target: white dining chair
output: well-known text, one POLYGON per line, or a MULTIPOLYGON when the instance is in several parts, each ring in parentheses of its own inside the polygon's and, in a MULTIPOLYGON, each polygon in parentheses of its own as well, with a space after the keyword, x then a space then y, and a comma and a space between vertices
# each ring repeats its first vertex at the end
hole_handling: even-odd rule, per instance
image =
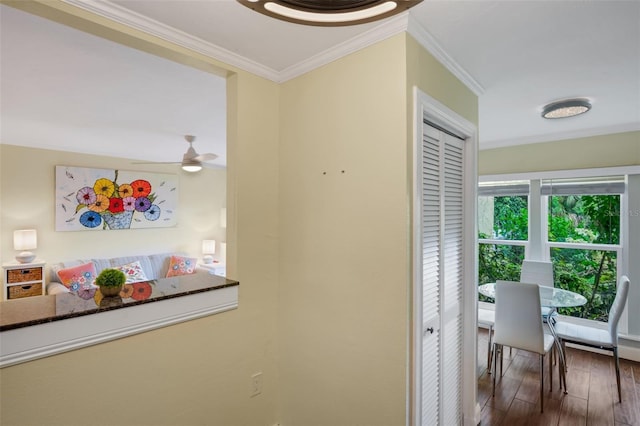
POLYGON ((492 366, 493 352, 493 344, 492 346, 493 339, 493 331, 495 320, 495 310, 486 309, 479 307, 478 310, 478 326, 482 328, 488 329, 488 345, 487 349, 488 353, 487 360, 487 370, 490 374, 492 366))
POLYGON ((614 356, 618 394, 620 403, 622 402, 620 376, 618 348, 618 324, 627 299, 630 281, 627 276, 621 276, 617 287, 616 296, 609 311, 608 320, 608 328, 604 329, 582 325, 574 324, 563 320, 556 321, 554 328, 557 336, 560 340, 564 349, 568 343, 612 351, 614 356))
MULTIPOLYGON (((509 281, 496 281, 495 316, 493 350, 494 355, 493 366, 493 393, 495 397, 495 391, 497 372, 498 356, 500 356, 500 374, 502 378, 502 355, 503 347, 507 346, 539 354, 540 358, 540 402, 541 412, 543 412, 544 389, 544 357, 552 350, 554 343, 554 337, 545 333, 540 312, 540 297, 539 286, 535 284, 521 283, 509 281)), ((552 390, 552 360, 549 356, 549 368, 550 390, 552 390)))
MULTIPOLYGON (((521 267, 520 283, 534 283, 543 286, 555 287, 554 281, 553 264, 549 261, 523 260, 521 267)), ((541 307, 541 312, 544 322, 549 321, 550 314, 552 322, 557 314, 556 314, 554 309, 545 306, 541 307)))

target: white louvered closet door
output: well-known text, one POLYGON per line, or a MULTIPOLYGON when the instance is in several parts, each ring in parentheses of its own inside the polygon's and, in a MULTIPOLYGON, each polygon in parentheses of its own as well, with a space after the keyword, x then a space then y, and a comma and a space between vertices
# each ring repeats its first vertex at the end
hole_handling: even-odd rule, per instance
POLYGON ((421 422, 422 426, 443 425, 459 425, 462 421, 462 332, 463 248, 464 142, 430 126, 424 125, 422 150, 421 210, 422 246, 422 316, 421 405, 421 422))

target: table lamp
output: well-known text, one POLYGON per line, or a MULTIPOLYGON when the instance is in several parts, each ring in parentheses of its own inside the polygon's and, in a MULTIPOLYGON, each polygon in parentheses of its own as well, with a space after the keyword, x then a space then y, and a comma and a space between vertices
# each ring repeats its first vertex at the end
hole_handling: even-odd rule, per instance
POLYGON ((14 249, 21 252, 16 256, 16 260, 20 263, 28 263, 34 260, 36 256, 33 252, 27 250, 37 249, 37 235, 36 230, 32 229, 28 229, 26 230, 18 230, 14 231, 14 249))
POLYGON ((203 260, 205 264, 209 264, 213 262, 213 256, 211 255, 215 254, 215 240, 203 240, 202 244, 203 260))

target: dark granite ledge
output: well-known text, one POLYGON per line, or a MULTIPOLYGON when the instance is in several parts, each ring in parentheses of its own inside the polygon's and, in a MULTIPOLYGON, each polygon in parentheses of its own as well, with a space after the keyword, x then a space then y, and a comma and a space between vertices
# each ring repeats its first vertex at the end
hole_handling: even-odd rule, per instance
POLYGON ((131 284, 120 293, 128 297, 103 297, 98 289, 85 290, 75 293, 64 293, 53 295, 37 296, 0 302, 0 332, 25 327, 114 310, 133 307, 139 305, 237 286, 239 282, 205 272, 200 272, 196 274, 154 280, 142 283, 131 284))

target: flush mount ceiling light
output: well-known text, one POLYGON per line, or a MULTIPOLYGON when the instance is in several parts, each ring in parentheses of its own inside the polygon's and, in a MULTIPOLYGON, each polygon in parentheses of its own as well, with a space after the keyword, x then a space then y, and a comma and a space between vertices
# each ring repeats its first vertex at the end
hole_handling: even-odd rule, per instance
POLYGON ((548 104, 544 107, 541 115, 543 118, 550 119, 565 118, 583 114, 591 109, 591 105, 589 101, 585 99, 570 99, 568 100, 559 101, 548 104))
POLYGON ((323 26, 343 26, 360 24, 383 19, 404 11, 421 2, 423 0, 237 0, 238 2, 251 9, 263 14, 274 18, 304 25, 323 26))

